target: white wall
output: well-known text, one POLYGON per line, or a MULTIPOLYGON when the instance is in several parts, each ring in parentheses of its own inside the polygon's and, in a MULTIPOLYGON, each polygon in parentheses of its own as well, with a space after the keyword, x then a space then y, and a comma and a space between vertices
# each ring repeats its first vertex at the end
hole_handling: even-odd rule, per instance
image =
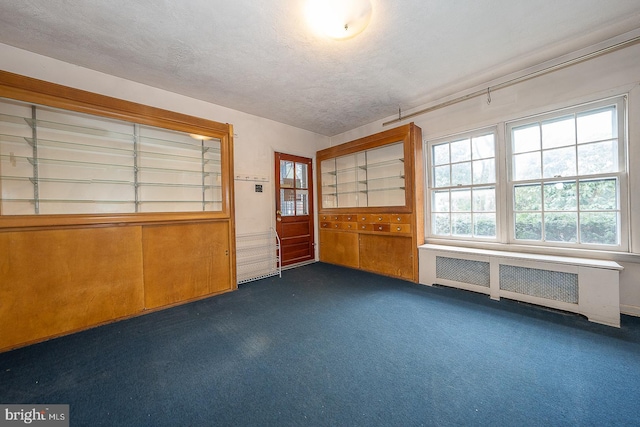
POLYGON ((263 193, 254 192, 256 182, 235 180, 236 226, 239 234, 266 230, 275 224, 274 163, 274 152, 281 152, 315 159, 315 151, 328 147, 329 139, 324 136, 273 121, 199 100, 66 63, 0 43, 0 69, 14 73, 151 106, 233 125, 235 134, 234 145, 234 173, 268 177, 268 182, 258 182, 263 185, 263 193))
MULTIPOLYGON (((609 256, 598 254, 617 261, 626 268, 620 276, 621 287, 620 291, 621 309, 624 313, 640 316, 640 58, 640 42, 630 46, 526 81, 491 93, 491 104, 487 104, 487 96, 477 97, 394 124, 383 126, 384 122, 397 118, 397 114, 331 138, 331 145, 335 145, 413 121, 422 128, 424 141, 461 132, 498 124, 499 135, 504 133, 504 122, 555 109, 570 106, 611 96, 629 94, 629 136, 628 140, 629 156, 629 177, 632 231, 631 240, 633 254, 609 256)), ((598 46, 578 52, 529 70, 524 71, 521 75, 578 57, 606 46, 639 35, 639 30, 610 41, 604 42, 598 46)), ((453 94, 444 101, 482 89, 477 87, 463 93, 453 94)), ((438 103, 416 107, 413 111, 419 111, 438 103)), ((501 81, 487 83, 485 89, 501 81)), ((511 75, 500 80, 505 81, 518 75, 511 75)))

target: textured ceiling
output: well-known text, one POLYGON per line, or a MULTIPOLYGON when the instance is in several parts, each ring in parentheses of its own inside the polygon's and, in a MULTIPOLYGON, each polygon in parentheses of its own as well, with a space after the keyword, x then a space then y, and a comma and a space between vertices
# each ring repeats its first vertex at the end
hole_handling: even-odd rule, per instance
POLYGON ((640 0, 400 0, 394 1, 372 0, 373 14, 369 27, 353 39, 338 41, 318 37, 306 27, 302 0, 66 0, 0 0, 0 42, 67 62, 267 118, 329 136, 393 115, 400 108, 407 110, 459 90, 467 88, 640 27, 640 0))

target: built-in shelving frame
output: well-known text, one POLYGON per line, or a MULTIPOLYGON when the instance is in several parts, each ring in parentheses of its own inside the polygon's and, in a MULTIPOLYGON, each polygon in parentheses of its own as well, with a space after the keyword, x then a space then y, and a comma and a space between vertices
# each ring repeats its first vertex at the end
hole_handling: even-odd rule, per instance
MULTIPOLYGON (((4 215, 0 209, 0 230, 27 227, 48 227, 78 225, 94 225, 118 223, 145 223, 183 221, 194 221, 229 218, 233 216, 233 166, 231 161, 233 153, 233 127, 230 125, 147 106, 63 86, 3 71, 0 71, 0 97, 18 101, 133 123, 140 125, 198 135, 219 141, 219 159, 211 160, 219 164, 219 174, 215 176, 217 183, 208 185, 220 191, 220 196, 216 201, 220 208, 212 211, 195 210, 186 212, 137 212, 115 213, 63 214, 17 215, 4 215)), ((29 156, 30 160, 14 157, 10 161, 26 161, 32 164, 35 173, 31 176, 31 183, 34 188, 34 194, 30 201, 36 208, 42 201, 38 187, 47 180, 37 176, 38 163, 48 161, 37 157, 38 144, 56 144, 45 140, 39 140, 35 129, 34 134, 29 136, 30 141, 22 140, 32 145, 34 154, 29 156)), ((26 122, 31 125, 55 126, 69 131, 68 125, 56 123, 52 121, 39 121, 37 117, 13 117, 14 121, 26 122)), ((143 188, 147 182, 143 179, 134 177, 130 180, 113 179, 120 185, 143 188)), ((145 169, 143 165, 133 165, 136 175, 145 169)), ((129 137, 116 133, 110 136, 118 139, 129 137)), ((123 200, 113 199, 112 202, 130 203, 128 199, 123 200)), ((126 149, 122 153, 116 149, 111 153, 129 154, 126 149)), ((145 201, 132 200, 136 206, 145 201)), ((12 179, 11 174, 6 172, 6 179, 12 179)), ((97 130, 98 136, 108 136, 97 130)), ((138 138, 137 145, 145 140, 138 138)), ((165 201, 159 200, 150 203, 160 203, 165 201)), ((58 199, 63 203, 69 199, 58 199)), ((170 172, 166 167, 163 172, 170 172)))
POLYGON ((320 255, 321 261, 348 266, 418 282, 418 246, 424 242, 424 197, 420 188, 423 175, 421 129, 413 124, 402 126, 322 150, 317 152, 318 212, 320 255))

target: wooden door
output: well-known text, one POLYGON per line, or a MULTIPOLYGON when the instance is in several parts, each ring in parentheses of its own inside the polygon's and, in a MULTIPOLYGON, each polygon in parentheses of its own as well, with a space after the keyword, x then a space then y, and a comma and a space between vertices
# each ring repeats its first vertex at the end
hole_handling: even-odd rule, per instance
POLYGON ((309 261, 315 259, 313 200, 312 169, 312 160, 308 158, 290 155, 276 152, 275 157, 276 195, 276 229, 281 241, 281 258, 283 266, 309 261))

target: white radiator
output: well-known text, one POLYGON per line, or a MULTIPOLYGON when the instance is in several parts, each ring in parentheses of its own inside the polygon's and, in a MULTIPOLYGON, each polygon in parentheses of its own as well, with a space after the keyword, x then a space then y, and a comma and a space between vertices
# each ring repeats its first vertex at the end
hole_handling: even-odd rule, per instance
POLYGON ((517 300, 581 314, 594 322, 620 327, 619 286, 619 272, 624 268, 613 261, 609 261, 497 251, 428 244, 419 247, 419 259, 420 283, 426 285, 439 284, 487 294, 493 299, 498 300, 502 297, 517 300))

